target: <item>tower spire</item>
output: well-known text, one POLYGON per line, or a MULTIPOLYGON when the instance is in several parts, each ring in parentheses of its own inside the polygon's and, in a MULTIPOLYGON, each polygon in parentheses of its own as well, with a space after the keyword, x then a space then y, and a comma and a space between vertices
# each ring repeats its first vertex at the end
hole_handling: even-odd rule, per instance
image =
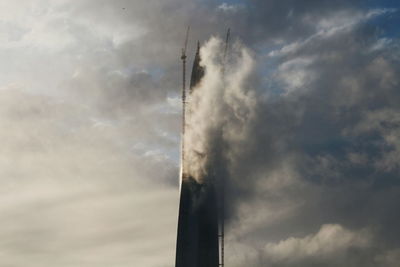
POLYGON ((197 42, 197 47, 195 57, 193 62, 193 66, 191 75, 190 86, 190 93, 192 93, 194 89, 200 82, 204 75, 204 69, 200 64, 201 60, 200 51, 200 41, 197 42))
MULTIPOLYGON (((182 126, 181 133, 182 131, 181 140, 181 177, 183 177, 184 171, 184 164, 185 152, 184 154, 185 148, 185 127, 186 121, 185 123, 186 105, 186 57, 187 59, 186 53, 188 41, 189 36, 190 26, 188 26, 186 31, 186 35, 184 45, 182 49, 182 53, 181 57, 182 63, 182 126)), ((181 180, 180 183, 181 185, 181 180)))
MULTIPOLYGON (((219 237, 220 257, 219 267, 224 267, 225 258, 224 256, 225 248, 224 244, 225 240, 225 227, 224 223, 225 217, 225 182, 223 176, 219 178, 219 200, 218 198, 219 206, 219 219, 218 217, 219 225, 219 237)), ((223 86, 225 86, 225 77, 226 57, 227 55, 230 36, 230 28, 228 28, 225 43, 224 52, 223 50, 222 74, 223 86)))
MULTIPOLYGON (((182 95, 183 109, 182 132, 182 155, 179 214, 178 221, 175 267, 224 267, 224 175, 221 171, 215 170, 208 175, 203 176, 204 180, 202 181, 197 180, 189 171, 182 168, 185 166, 184 150, 185 138, 184 140, 185 126, 185 116, 196 112, 198 110, 190 109, 186 115, 185 110, 186 104, 190 104, 190 100, 186 103, 186 92, 189 96, 193 91, 205 89, 200 85, 205 73, 205 67, 201 65, 201 49, 200 42, 198 41, 191 74, 189 92, 187 93, 185 85, 186 81, 186 72, 185 68, 186 60, 186 52, 187 36, 184 48, 182 50, 183 78, 182 95)), ((228 50, 229 30, 228 31, 224 50, 220 52, 223 56, 222 81, 225 85, 224 76, 225 58, 228 50)))

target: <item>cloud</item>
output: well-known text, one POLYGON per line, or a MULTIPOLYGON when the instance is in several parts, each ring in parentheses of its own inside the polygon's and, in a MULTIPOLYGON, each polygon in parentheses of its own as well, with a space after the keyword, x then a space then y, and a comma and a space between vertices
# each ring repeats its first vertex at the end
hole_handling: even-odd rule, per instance
POLYGON ((2 220, 0 234, 1 238, 2 264, 41 266, 79 264, 85 263, 89 266, 106 266, 117 263, 124 267, 137 262, 159 267, 168 257, 172 262, 173 249, 169 245, 174 236, 173 232, 167 233, 159 230, 158 221, 173 228, 177 220, 171 214, 176 214, 177 190, 163 182, 163 177, 176 174, 176 166, 167 159, 150 153, 145 156, 129 153, 129 143, 120 136, 121 128, 105 124, 100 125, 90 120, 92 110, 68 103, 59 103, 50 97, 35 95, 9 88, 1 90, 1 113, 0 120, 4 128, 0 135, 4 142, 0 159, 2 183, 1 206, 2 220), (149 260, 147 256, 155 251, 166 256, 149 260), (152 235, 157 235, 157 247, 151 240, 152 235), (134 261, 127 255, 135 255, 134 261), (140 246, 135 242, 142 240, 140 246))
POLYGON ((188 51, 193 51, 197 39, 202 41, 203 64, 208 68, 204 82, 192 99, 199 111, 190 118, 192 129, 191 144, 199 154, 192 154, 195 163, 199 162, 198 155, 207 153, 210 157, 193 166, 197 171, 227 176, 227 263, 232 266, 295 266, 395 266, 398 258, 399 215, 395 212, 399 198, 398 161, 399 157, 398 92, 398 39, 384 33, 386 27, 375 20, 391 23, 398 11, 381 7, 371 9, 356 1, 249 1, 238 5, 221 2, 169 0, 157 1, 56 1, 25 0, 0 2, 0 45, 0 121, 2 125, 0 167, 2 189, 0 210, 1 264, 17 266, 173 266, 178 199, 178 182, 180 111, 180 72, 179 55, 187 25, 192 29, 188 51), (225 32, 231 26, 233 39, 224 85, 221 73, 221 40, 217 37, 225 32))
POLYGON ((387 266, 389 267, 396 266, 398 263, 400 255, 400 251, 399 249, 395 249, 385 253, 382 255, 377 256, 376 261, 383 266, 387 266))
POLYGON ((276 244, 267 244, 265 247, 265 253, 274 261, 297 261, 297 260, 309 257, 335 257, 335 254, 347 250, 352 247, 363 247, 369 244, 369 238, 365 236, 367 234, 356 234, 349 231, 338 225, 331 225, 322 225, 318 233, 301 238, 295 238, 291 237, 276 244))
POLYGON ((292 237, 276 242, 267 243, 266 245, 258 249, 255 249, 244 244, 238 245, 247 257, 240 255, 234 255, 236 261, 233 266, 240 266, 247 263, 253 266, 305 266, 314 265, 319 266, 323 264, 327 264, 327 266, 336 266, 353 261, 352 264, 360 264, 352 254, 359 253, 367 249, 371 246, 371 237, 368 231, 364 229, 358 232, 353 232, 337 224, 327 224, 321 226, 318 232, 302 237, 292 237))
MULTIPOLYGON (((221 39, 211 38, 204 46, 201 50, 201 64, 205 66, 205 74, 200 84, 189 97, 186 138, 186 151, 185 155, 187 162, 185 168, 194 178, 199 180, 211 174, 210 170, 214 172, 215 166, 215 161, 219 160, 216 146, 224 147, 223 143, 236 142, 244 138, 246 130, 246 121, 251 119, 253 110, 256 103, 254 96, 246 86, 249 78, 249 74, 253 71, 254 64, 248 50, 238 44, 234 45, 231 58, 232 60, 225 70, 225 74, 223 74, 223 60, 221 56, 224 48, 224 44, 221 39)), ((232 153, 232 154, 239 153, 232 147, 227 154, 232 153)))
MULTIPOLYGON (((321 23, 316 30, 320 37, 307 39, 294 49, 278 56, 270 66, 275 66, 274 70, 264 73, 264 84, 255 69, 236 73, 238 80, 231 77, 250 98, 237 98, 238 103, 219 101, 217 105, 211 100, 205 101, 207 108, 214 116, 207 114, 199 120, 219 131, 205 131, 207 138, 204 151, 218 151, 207 167, 228 178, 227 207, 227 220, 230 235, 228 251, 241 251, 244 255, 227 257, 230 264, 240 266, 245 262, 254 266, 335 266, 339 265, 356 266, 380 266, 375 258, 397 248, 400 244, 390 236, 399 220, 397 215, 390 214, 398 200, 396 196, 399 191, 397 175, 397 110, 398 90, 397 71, 399 62, 392 56, 398 49, 390 45, 371 53, 370 47, 377 41, 370 34, 369 19, 387 11, 355 11, 350 9, 346 16, 360 14, 359 18, 338 26, 335 21, 321 23), (249 107, 251 115, 244 120, 235 117, 230 105, 242 108, 249 107), (329 246, 323 243, 328 234, 332 234, 329 246)), ((213 96, 224 95, 235 92, 234 88, 211 85, 220 83, 214 57, 209 61, 209 54, 202 54, 206 59, 202 62, 212 75, 204 79, 202 86, 212 89, 213 96)), ((264 58, 255 58, 253 64, 257 66, 264 58)), ((209 51, 209 42, 202 52, 209 51)), ((211 155, 205 152, 201 155, 211 155)))
POLYGON ((223 3, 216 8, 220 10, 223 12, 237 12, 240 8, 244 8, 242 6, 237 4, 237 5, 230 4, 226 3, 223 3))

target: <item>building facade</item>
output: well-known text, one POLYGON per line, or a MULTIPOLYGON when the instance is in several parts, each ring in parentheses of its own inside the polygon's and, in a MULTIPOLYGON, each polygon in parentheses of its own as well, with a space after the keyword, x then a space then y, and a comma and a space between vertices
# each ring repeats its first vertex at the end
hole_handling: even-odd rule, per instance
MULTIPOLYGON (((209 177, 201 183, 197 182, 194 178, 186 174, 184 168, 181 173, 180 201, 179 210, 176 250, 176 260, 175 267, 219 267, 219 227, 216 189, 213 180, 209 177)), ((204 74, 204 70, 200 63, 200 50, 198 45, 193 65, 191 76, 189 93, 192 93, 200 82, 204 74)))

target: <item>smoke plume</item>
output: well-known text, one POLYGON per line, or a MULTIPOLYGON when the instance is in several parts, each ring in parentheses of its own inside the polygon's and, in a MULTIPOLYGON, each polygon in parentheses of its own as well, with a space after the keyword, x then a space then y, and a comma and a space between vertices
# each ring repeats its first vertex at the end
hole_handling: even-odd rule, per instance
POLYGON ((189 98, 187 117, 185 168, 191 176, 200 182, 209 175, 214 175, 217 170, 224 168, 234 159, 236 154, 240 153, 234 145, 239 143, 247 137, 246 131, 253 117, 256 104, 254 93, 249 86, 249 79, 254 67, 254 62, 249 51, 239 43, 235 44, 229 53, 227 65, 223 56, 224 42, 219 38, 213 36, 201 49, 201 64, 205 69, 205 75, 189 98), (218 163, 225 163, 219 167, 218 163))
MULTIPOLYGON (((205 177, 211 176, 225 180, 228 234, 228 250, 242 252, 227 258, 232 267, 250 263, 254 266, 387 266, 392 266, 393 257, 397 257, 399 242, 391 237, 400 216, 392 214, 399 195, 397 170, 399 154, 398 108, 395 99, 399 98, 398 89, 398 60, 391 56, 396 53, 396 47, 375 50, 375 44, 360 40, 359 29, 344 25, 338 28, 336 33, 313 37, 315 40, 293 46, 289 48, 270 52, 268 60, 280 60, 279 67, 262 83, 257 71, 258 63, 248 48, 237 42, 233 47, 223 75, 222 40, 212 37, 201 49, 202 63, 206 71, 203 80, 190 99, 187 142, 188 170, 200 181, 205 177), (351 49, 347 51, 341 42, 328 45, 332 38, 346 40, 351 49), (317 57, 309 46, 313 46, 323 53, 317 57), (271 91, 278 86, 282 91, 271 91)), ((360 21, 370 17, 372 13, 359 18, 360 21)))

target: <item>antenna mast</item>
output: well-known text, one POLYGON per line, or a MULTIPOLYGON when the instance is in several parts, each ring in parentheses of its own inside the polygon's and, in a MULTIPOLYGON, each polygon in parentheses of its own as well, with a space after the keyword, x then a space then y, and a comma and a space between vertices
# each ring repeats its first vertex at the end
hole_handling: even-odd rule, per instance
POLYGON ((184 148, 185 138, 185 123, 186 103, 186 55, 190 26, 188 26, 186 33, 185 41, 182 50, 181 61, 182 59, 182 112, 182 130, 181 151, 181 170, 182 176, 184 173, 184 169, 183 171, 184 163, 184 152, 185 146, 184 148))
MULTIPOLYGON (((225 209, 225 182, 223 178, 224 177, 223 175, 220 179, 220 190, 221 194, 220 199, 220 216, 219 220, 220 226, 220 232, 219 236, 220 240, 219 239, 220 245, 220 255, 221 253, 219 266, 224 267, 224 252, 225 248, 224 247, 225 231, 224 227, 225 209)), ((230 28, 228 28, 226 37, 225 41, 224 54, 223 52, 222 73, 223 84, 225 87, 225 72, 226 58, 230 36, 230 28)))
POLYGON ((223 57, 224 63, 223 61, 224 66, 222 67, 225 67, 225 61, 228 48, 228 45, 230 37, 230 28, 228 28, 225 42, 225 45, 223 57))

